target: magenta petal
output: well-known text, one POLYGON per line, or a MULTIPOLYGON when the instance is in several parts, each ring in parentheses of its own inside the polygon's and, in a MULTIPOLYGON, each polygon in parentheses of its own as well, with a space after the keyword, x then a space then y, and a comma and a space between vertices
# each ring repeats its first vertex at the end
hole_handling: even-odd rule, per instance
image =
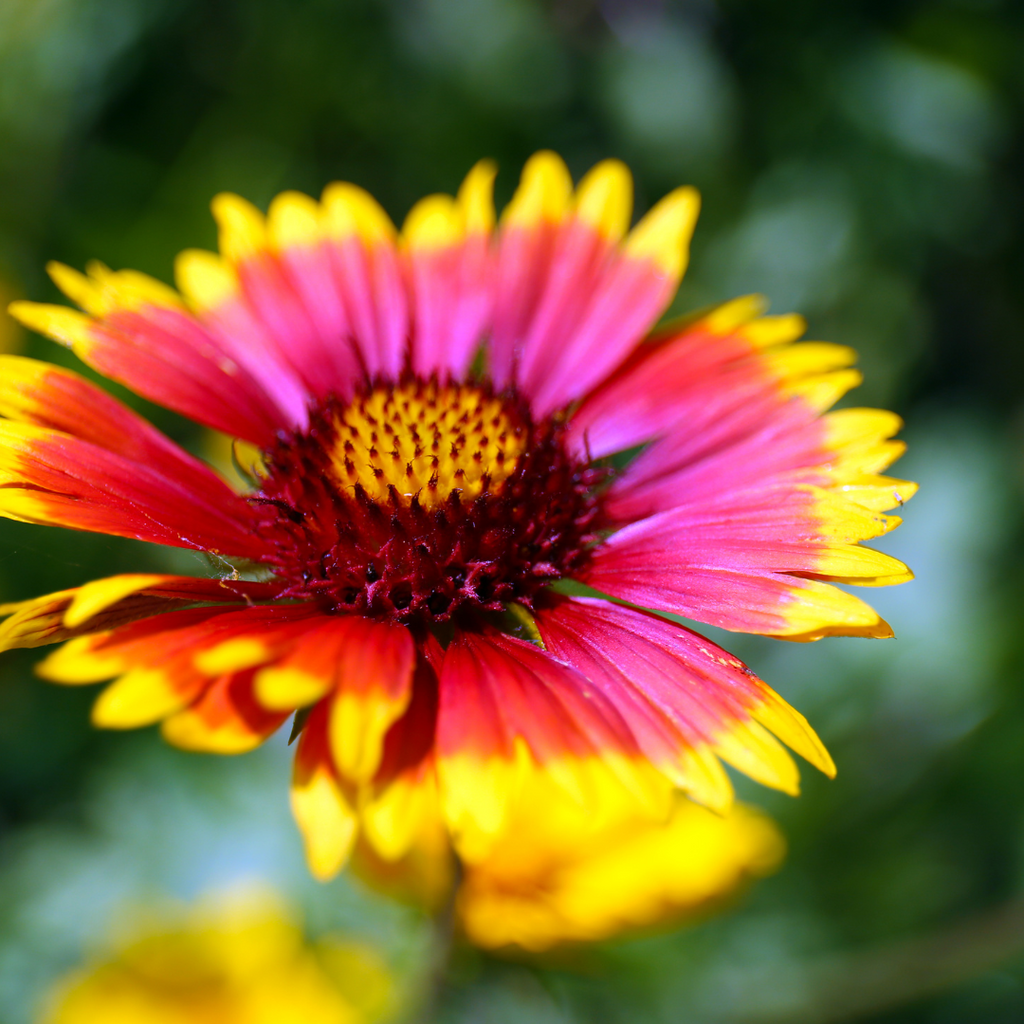
POLYGON ((237 362, 210 333, 183 311, 149 305, 138 311, 117 311, 92 327, 87 359, 90 364, 101 373, 128 386, 142 396, 205 425, 265 447, 288 422, 278 405, 245 367, 237 362))
POLYGON ((786 632, 787 605, 806 583, 784 574, 791 572, 811 572, 825 544, 812 515, 813 497, 806 490, 782 486, 751 489, 715 499, 699 500, 626 526, 597 550, 583 578, 590 586, 632 603, 675 613, 727 629, 774 634, 786 632))
POLYGON ((474 233, 457 244, 440 249, 412 250, 408 256, 413 295, 412 367, 420 376, 458 379, 465 375, 477 351, 490 316, 493 299, 493 266, 488 237, 480 233, 474 233))
POLYGON ((292 252, 286 263, 284 254, 277 259, 264 252, 243 262, 239 269, 239 277, 249 305, 256 313, 281 360, 291 368, 300 381, 305 395, 323 398, 330 394, 348 396, 361 372, 348 338, 347 325, 331 280, 329 263, 321 251, 292 252), (293 273, 301 266, 302 274, 293 273), (297 279, 300 289, 293 287, 297 279))
POLYGON ((692 745, 712 742, 739 719, 750 718, 750 710, 761 702, 764 684, 741 662, 698 634, 677 623, 599 599, 575 598, 563 600, 538 612, 536 621, 547 649, 587 677, 625 715, 637 734, 654 740, 664 739, 664 721, 670 722, 681 739, 692 745), (661 738, 651 725, 661 724, 661 738))

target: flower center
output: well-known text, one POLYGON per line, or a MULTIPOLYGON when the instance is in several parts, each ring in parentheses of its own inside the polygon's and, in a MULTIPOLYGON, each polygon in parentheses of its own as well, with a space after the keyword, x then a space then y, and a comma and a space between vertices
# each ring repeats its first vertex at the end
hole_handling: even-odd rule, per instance
POLYGON ((434 381, 423 385, 411 380, 394 388, 380 387, 355 399, 335 416, 336 442, 332 457, 332 472, 340 488, 353 490, 358 484, 369 499, 380 503, 397 499, 408 506, 414 498, 427 510, 444 504, 457 489, 463 502, 477 498, 483 492, 496 490, 513 471, 526 443, 524 424, 513 419, 503 402, 470 385, 438 386, 434 381))
POLYGON ((498 610, 511 600, 529 605, 540 587, 583 566, 600 527, 600 484, 605 474, 573 456, 565 445, 565 422, 557 416, 534 423, 525 402, 513 394, 496 395, 484 384, 448 384, 411 378, 366 389, 347 402, 330 399, 313 412, 308 430, 283 439, 264 456, 267 468, 261 491, 251 499, 264 510, 264 534, 276 550, 270 562, 287 588, 284 596, 318 601, 327 611, 359 613, 428 625, 477 610, 498 610))

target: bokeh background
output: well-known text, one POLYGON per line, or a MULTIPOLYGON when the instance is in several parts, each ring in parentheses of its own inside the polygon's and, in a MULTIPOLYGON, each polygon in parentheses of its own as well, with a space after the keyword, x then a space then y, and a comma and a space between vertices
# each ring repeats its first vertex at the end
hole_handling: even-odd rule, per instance
MULTIPOLYGON (((680 182, 696 184, 705 202, 677 312, 755 290, 808 317, 811 335, 858 347, 867 381, 852 401, 895 408, 906 418, 910 452, 895 471, 923 485, 886 547, 917 569, 917 582, 870 595, 897 630, 898 641, 826 640, 810 646, 726 637, 724 641, 812 720, 840 764, 834 783, 806 772, 805 795, 796 801, 738 782, 743 795, 774 813, 791 843, 786 867, 736 900, 728 913, 673 932, 615 943, 550 962, 507 962, 461 953, 444 994, 441 1020, 487 1024, 595 1022, 1006 1022, 1024 1020, 1024 543, 1020 516, 1024 448, 1024 7, 1006 0, 677 0, 1 0, 0 5, 0 298, 57 299, 41 268, 52 257, 80 267, 91 257, 168 279, 176 251, 215 243, 208 199, 224 188, 263 204, 285 187, 317 194, 328 180, 347 179, 371 189, 398 221, 421 194, 454 190, 468 167, 484 154, 499 159, 498 199, 509 197, 525 157, 543 146, 560 150, 577 176, 603 156, 621 156, 634 169, 640 211, 680 182)), ((28 1024, 40 992, 98 941, 113 907, 160 894, 184 897, 250 877, 274 883, 303 908, 311 932, 342 928, 377 945, 399 973, 424 955, 425 923, 343 878, 325 887, 309 881, 287 807, 284 739, 254 754, 225 760, 166 749, 155 733, 97 734, 86 724, 91 692, 49 686, 31 677, 32 651, 0 659, 0 1020, 28 1024)), ((208 571, 196 555, 0 521, 0 600, 19 599, 123 570, 208 571)), ((69 355, 0 317, 0 347, 69 363, 69 355)), ((132 399, 172 435, 198 451, 204 442, 181 420, 132 399)))

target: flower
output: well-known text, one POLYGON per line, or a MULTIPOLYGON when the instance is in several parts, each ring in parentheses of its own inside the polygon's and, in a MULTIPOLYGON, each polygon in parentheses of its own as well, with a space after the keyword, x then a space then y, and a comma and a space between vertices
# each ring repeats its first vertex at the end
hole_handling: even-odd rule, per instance
MULTIPOLYGON (((560 944, 605 940, 624 933, 674 923, 715 907, 747 880, 771 873, 780 863, 785 849, 782 837, 772 821, 748 806, 736 804, 722 816, 683 798, 678 798, 667 822, 624 821, 614 829, 534 832, 528 815, 521 814, 521 823, 526 830, 519 842, 496 846, 484 862, 468 865, 456 900, 460 928, 474 945, 495 949, 516 946, 535 953, 560 944)), ((568 808, 564 820, 583 825, 577 807, 568 808)))
POLYGON ((221 255, 187 250, 175 265, 179 292, 136 272, 51 265, 53 279, 84 311, 20 301, 10 310, 21 322, 70 346, 86 364, 155 402, 233 437, 253 489, 241 494, 126 407, 75 373, 33 360, 2 356, 0 512, 14 518, 208 551, 233 571, 216 580, 152 574, 121 575, 4 608, 6 648, 68 641, 38 666, 42 677, 69 685, 113 679, 94 705, 95 724, 120 729, 160 722, 167 740, 190 749, 234 753, 255 747, 297 711, 293 805, 314 874, 325 879, 341 869, 359 832, 386 861, 402 857, 427 821, 439 815, 462 858, 478 862, 501 836, 529 772, 599 814, 624 805, 664 821, 677 788, 717 812, 729 807, 733 791, 720 761, 785 792, 798 792, 798 769, 777 738, 829 775, 835 767, 808 723, 738 660, 667 615, 800 641, 831 635, 891 636, 873 609, 835 584, 888 585, 911 577, 900 561, 859 545, 900 522, 882 513, 911 496, 914 486, 878 474, 902 452, 896 415, 876 410, 824 411, 860 379, 847 347, 796 342, 805 328, 799 316, 764 317, 760 299, 742 298, 645 335, 670 303, 683 272, 699 201, 691 188, 671 192, 630 229, 631 178, 619 161, 601 162, 574 187, 563 161, 547 151, 531 158, 509 206, 495 225, 491 163, 476 165, 455 197, 432 196, 415 205, 399 234, 370 195, 350 184, 329 185, 320 203, 292 191, 276 197, 266 217, 236 195, 215 198, 221 255), (558 581, 577 581, 591 596, 572 596, 558 581))
POLYGON ((521 949, 537 953, 559 945, 592 942, 680 922, 714 910, 747 881, 772 873, 783 859, 785 845, 779 830, 766 815, 737 802, 726 813, 715 813, 678 794, 665 821, 655 821, 624 806, 621 814, 598 815, 565 793, 551 790, 539 772, 528 773, 502 836, 477 860, 464 859, 458 875, 453 870, 452 856, 439 822, 422 832, 409 851, 394 863, 383 860, 365 840, 357 845, 352 867, 373 890, 434 912, 446 904, 455 885, 454 915, 461 935, 474 945, 494 950, 521 949))
POLYGON ((247 1024, 361 1024, 384 1017, 394 1000, 390 975, 373 951, 362 945, 327 936, 314 944, 304 942, 300 928, 273 892, 240 890, 211 896, 191 907, 156 911, 131 923, 125 934, 96 962, 65 976, 55 987, 40 1018, 40 1024, 247 1024))

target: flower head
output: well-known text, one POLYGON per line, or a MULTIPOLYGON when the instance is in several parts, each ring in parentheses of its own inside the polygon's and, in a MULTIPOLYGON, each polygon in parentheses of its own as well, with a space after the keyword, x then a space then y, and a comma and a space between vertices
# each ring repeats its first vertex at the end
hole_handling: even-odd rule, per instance
MULTIPOLYGON (((604 940, 641 929, 663 926, 706 912, 732 894, 743 883, 777 869, 785 849, 781 836, 771 820, 746 805, 736 804, 722 816, 685 799, 677 799, 667 822, 627 821, 596 831, 586 828, 535 833, 525 815, 520 823, 526 831, 518 841, 495 848, 485 862, 467 865, 456 903, 460 926, 472 943, 488 948, 516 947, 539 952, 560 944, 604 940)), ((564 818, 579 825, 579 816, 571 811, 564 818)))
POLYGON ((101 959, 64 977, 52 993, 39 1024, 255 1024, 360 1024, 381 1018, 393 1002, 392 983, 387 971, 368 947, 327 937, 314 944, 305 943, 297 923, 271 892, 241 890, 207 898, 191 907, 150 913, 138 919, 101 959))
POLYGON ((778 868, 786 848, 778 828, 766 815, 737 802, 726 813, 715 813, 678 794, 665 820, 656 820, 624 804, 597 813, 563 791, 553 790, 539 772, 525 775, 517 802, 501 837, 476 859, 464 858, 458 874, 440 820, 423 828, 408 852, 396 861, 386 861, 364 840, 357 844, 351 868, 374 890, 428 910, 437 910, 452 898, 458 930, 470 943, 492 950, 541 952, 556 946, 598 941, 673 924, 713 911, 745 884, 778 868))
POLYGON ((147 398, 234 438, 253 485, 242 494, 120 403, 73 372, 31 360, 0 356, 0 512, 10 517, 209 551, 240 569, 221 579, 126 574, 9 607, 0 640, 9 647, 68 641, 38 667, 44 678, 71 684, 113 680, 95 703, 95 723, 121 729, 160 721, 167 740, 187 748, 228 753, 252 749, 295 713, 294 810, 316 875, 338 871, 360 833, 383 859, 397 861, 436 817, 467 862, 485 857, 514 816, 528 774, 600 815, 622 805, 664 821, 675 789, 720 812, 733 794, 721 760, 770 786, 796 793, 798 770, 776 737, 828 774, 833 763, 806 721, 736 659, 666 614, 789 639, 892 634, 871 608, 834 583, 889 584, 910 578, 901 562, 859 544, 899 523, 883 513, 911 496, 913 485, 879 475, 901 452, 898 417, 876 410, 824 411, 860 380, 847 347, 797 340, 804 329, 798 316, 764 317, 760 300, 746 297, 648 334, 671 300, 683 272, 699 202, 690 188, 663 198, 630 231, 631 179, 618 161, 601 162, 575 186, 559 157, 543 152, 529 160, 516 193, 496 224, 488 162, 473 168, 456 197, 432 196, 415 205, 399 234, 370 195, 349 184, 329 185, 320 203, 293 192, 275 198, 266 216, 235 195, 214 199, 221 254, 190 251, 178 257, 177 292, 137 272, 50 267, 55 281, 84 310, 19 302, 11 310, 22 322, 71 346, 84 362, 147 398), (595 596, 569 597, 559 579, 585 584, 595 596))

